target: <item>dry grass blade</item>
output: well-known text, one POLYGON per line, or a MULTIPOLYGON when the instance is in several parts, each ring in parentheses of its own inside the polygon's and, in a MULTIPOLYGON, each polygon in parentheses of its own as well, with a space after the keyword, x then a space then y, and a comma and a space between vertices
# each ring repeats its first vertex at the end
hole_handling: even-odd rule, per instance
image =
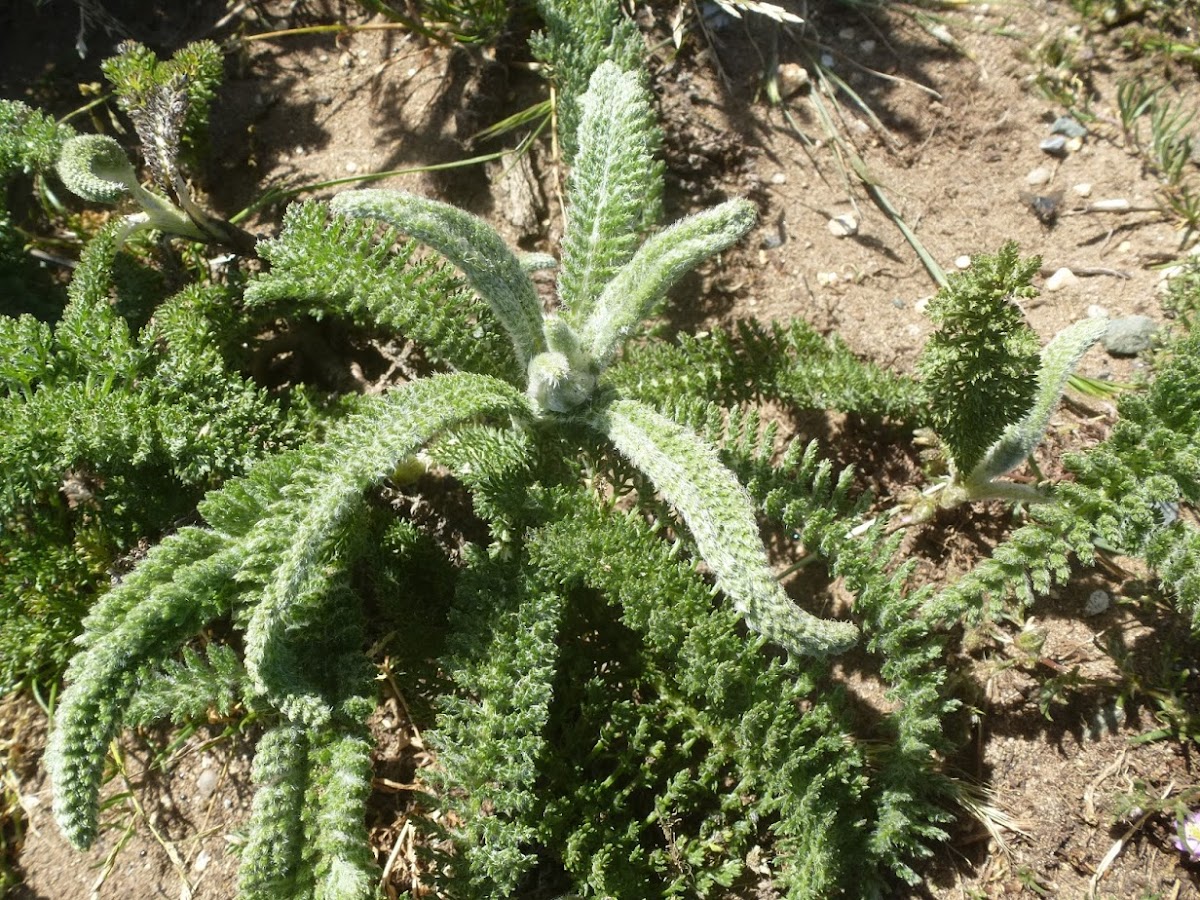
POLYGON ((743 11, 759 14, 780 23, 803 24, 805 20, 775 4, 753 0, 714 0, 717 6, 733 17, 740 18, 743 11))
MULTIPOLYGON (((1112 846, 1101 861, 1091 879, 1088 896, 1089 900, 1094 900, 1098 898, 1099 884, 1105 874, 1123 850, 1131 838, 1141 830, 1149 819, 1157 811, 1152 809, 1142 813, 1112 846)), ((1170 782, 1160 798, 1164 801, 1174 791, 1174 782, 1170 782)))

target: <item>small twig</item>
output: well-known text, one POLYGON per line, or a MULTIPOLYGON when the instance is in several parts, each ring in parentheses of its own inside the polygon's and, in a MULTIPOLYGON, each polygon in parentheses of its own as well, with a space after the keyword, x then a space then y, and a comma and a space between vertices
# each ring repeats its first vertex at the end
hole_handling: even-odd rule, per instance
POLYGON ((1084 819, 1090 824, 1095 825, 1097 821, 1094 799, 1096 788, 1105 780, 1120 771, 1125 762, 1128 748, 1123 747, 1116 759, 1101 771, 1088 785, 1085 789, 1083 796, 1084 812, 1084 819))

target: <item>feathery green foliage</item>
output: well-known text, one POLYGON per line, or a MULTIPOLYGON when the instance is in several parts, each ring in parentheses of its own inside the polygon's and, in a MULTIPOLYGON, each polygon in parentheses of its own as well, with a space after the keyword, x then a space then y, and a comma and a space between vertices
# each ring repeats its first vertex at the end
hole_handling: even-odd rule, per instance
POLYGON ((826 409, 858 413, 865 416, 888 416, 913 424, 925 423, 918 386, 909 378, 886 371, 855 357, 837 336, 827 340, 802 321, 764 325, 751 320, 738 320, 731 329, 717 328, 700 335, 678 334, 675 345, 660 341, 631 346, 609 371, 608 381, 625 395, 664 408, 688 396, 728 407, 771 399, 799 409, 826 409))
POLYGON ((1015 242, 1008 243, 994 256, 976 256, 969 271, 957 275, 936 295, 930 309, 939 330, 930 338, 917 364, 929 406, 929 419, 949 458, 951 474, 937 500, 947 507, 968 500, 999 498, 1017 501, 1042 502, 1049 497, 1035 487, 998 479, 1029 458, 1040 443, 1069 378, 1084 353, 1101 337, 1108 323, 1102 319, 1081 321, 1063 330, 1037 354, 1037 341, 1015 300, 1035 293, 1029 282, 1041 261, 1037 258, 1020 262, 1015 242))
POLYGON ((25 250, 25 243, 8 209, 9 183, 27 176, 39 178, 52 169, 62 144, 76 134, 70 126, 57 123, 50 117, 18 101, 0 99, 0 314, 11 317, 30 312, 44 319, 52 317, 62 306, 61 290, 25 250))
POLYGON ((536 859, 530 849, 537 837, 540 806, 537 792, 541 759, 546 752, 544 735, 554 688, 559 650, 557 640, 563 600, 533 572, 522 572, 513 565, 474 554, 459 582, 450 626, 454 629, 444 664, 463 694, 448 693, 440 705, 437 735, 430 738, 443 749, 434 781, 462 824, 454 833, 463 859, 451 858, 445 861, 466 896, 510 896, 536 859), (480 715, 480 703, 486 706, 487 715, 480 715))
POLYGON ((1119 419, 1108 439, 1088 451, 1067 455, 1063 464, 1075 478, 1055 486, 1055 503, 1038 506, 1033 510, 1033 521, 1019 529, 971 572, 930 600, 930 611, 940 621, 971 620, 997 613, 1009 596, 1029 605, 1054 583, 1067 581, 1074 561, 1085 566, 1093 563, 1099 547, 1144 558, 1196 627, 1200 622, 1200 584, 1195 563, 1200 562, 1200 532, 1178 515, 1179 503, 1196 503, 1200 495, 1200 456, 1197 452, 1200 417, 1200 336, 1191 335, 1172 345, 1145 395, 1128 394, 1119 401, 1119 419))
MULTIPOLYGON (((577 327, 587 320, 605 286, 633 256, 637 248, 641 224, 655 224, 647 218, 647 186, 659 182, 661 164, 654 161, 659 137, 656 121, 644 92, 622 90, 615 84, 583 95, 585 132, 580 135, 581 152, 576 156, 570 173, 572 205, 568 209, 562 245, 562 258, 558 288, 561 297, 570 298, 567 317, 577 327), (615 106, 597 110, 588 106, 603 101, 615 102, 615 106)), ((621 69, 607 66, 596 75, 600 79, 621 79, 621 69)))
MULTIPOLYGON (((547 67, 547 73, 557 92, 556 131, 563 156, 568 165, 573 165, 578 148, 584 144, 578 135, 583 117, 582 98, 588 89, 591 77, 603 61, 614 62, 620 71, 640 71, 643 57, 643 40, 635 24, 622 14, 619 4, 613 0, 537 0, 538 11, 546 26, 545 31, 534 35, 530 42, 534 56, 547 67)), ((651 208, 657 204, 658 192, 645 198, 651 208)))
POLYGON ((284 316, 311 315, 315 318, 336 315, 407 337, 426 350, 434 361, 454 369, 492 374, 518 384, 524 375, 505 351, 506 337, 490 307, 462 286, 449 270, 431 261, 415 261, 412 242, 393 252, 399 236, 392 230, 380 236, 375 225, 330 214, 325 204, 306 202, 292 205, 286 212, 280 236, 259 243, 258 252, 271 268, 253 277, 244 295, 248 306, 268 308, 284 316))
POLYGON ((1020 261, 1016 242, 1008 242, 996 256, 975 256, 969 269, 954 276, 929 305, 929 316, 938 328, 926 344, 917 366, 930 405, 931 425, 941 439, 957 472, 970 473, 1009 424, 1025 416, 1036 390, 1038 341, 1016 302, 1035 293, 1029 282, 1040 266, 1040 257, 1020 261))
MULTIPOLYGON (((476 720, 474 698, 445 704, 445 763, 472 784, 464 811, 467 855, 447 868, 477 887, 513 887, 532 861, 524 845, 540 833, 520 824, 536 811, 540 756, 558 678, 559 594, 528 552, 528 533, 556 514, 540 499, 582 481, 581 461, 612 478, 631 461, 641 503, 677 516, 731 604, 720 622, 737 646, 746 641, 731 624, 739 616, 796 654, 822 655, 843 650, 856 638, 854 625, 815 619, 786 597, 768 566, 750 497, 701 436, 636 401, 621 398, 601 381, 619 346, 680 276, 745 233, 755 219, 752 206, 738 200, 686 219, 634 249, 642 220, 601 194, 611 180, 581 177, 570 184, 573 231, 601 236, 578 244, 574 279, 564 278, 564 307, 578 310, 578 324, 543 310, 526 270, 488 225, 446 205, 378 190, 341 195, 334 211, 384 220, 432 245, 460 268, 489 309, 472 324, 498 323, 510 340, 502 349, 514 364, 484 360, 481 368, 513 377, 526 391, 490 375, 462 372, 419 378, 381 398, 365 398, 319 442, 287 455, 268 459, 209 495, 199 507, 209 527, 189 527, 168 538, 93 610, 60 707, 49 759, 56 788, 56 815, 71 841, 85 847, 96 835, 95 805, 106 744, 122 724, 140 671, 168 667, 172 652, 216 617, 229 616, 244 634, 245 666, 242 701, 280 717, 260 748, 259 797, 251 823, 241 891, 248 896, 367 896, 369 867, 351 851, 361 827, 363 791, 347 793, 344 784, 363 775, 364 746, 354 734, 370 704, 361 690, 364 640, 355 572, 370 559, 379 517, 370 514, 372 492, 402 464, 424 449, 452 460, 492 530, 495 557, 472 550, 452 628, 465 635, 486 619, 488 639, 451 640, 447 668, 456 670, 465 694, 509 692, 504 714, 476 720), (470 754, 455 756, 454 737, 488 750, 488 767, 471 770, 470 754), (507 768, 496 768, 497 750, 510 755, 507 768), (572 285, 590 293, 576 307, 572 285)), ((383 250, 370 250, 363 227, 326 219, 311 206, 293 215, 286 235, 266 246, 273 270, 250 286, 251 302, 270 306, 294 299, 319 312, 330 307, 419 329, 420 308, 385 296, 405 283, 388 231, 383 250), (320 238, 334 238, 339 252, 305 253, 320 238), (340 264, 365 290, 352 294, 334 269, 340 264)), ((633 145, 622 129, 643 129, 648 107, 637 77, 605 62, 596 72, 581 132, 603 143, 584 165, 616 172, 612 157, 633 145), (623 106, 642 109, 607 132, 593 120, 623 106)), ((659 167, 644 152, 621 174, 623 194, 648 194, 658 179, 659 167)), ((441 326, 424 331, 425 339, 444 338, 430 356, 469 365, 478 357, 454 350, 463 332, 441 326)), ((122 319, 99 316, 103 329, 137 355, 122 319)), ((100 310, 102 283, 85 272, 76 291, 100 310)), ((110 264, 116 252, 116 237, 95 250, 110 264)), ((763 643, 752 639, 747 660, 761 658, 763 643)), ((465 297, 455 311, 479 310, 465 297)), ((696 581, 710 607, 709 588, 696 581)))
POLYGON ((178 724, 201 720, 211 711, 220 716, 229 716, 248 692, 246 674, 240 659, 232 648, 212 641, 207 645, 203 656, 192 647, 184 647, 181 660, 167 659, 152 676, 145 678, 129 704, 125 717, 127 724, 134 727, 166 719, 178 724))
POLYGON ((8 462, 0 476, 0 550, 7 559, 5 577, 11 587, 0 601, 0 618, 7 624, 0 638, 0 678, 6 685, 26 676, 61 667, 89 600, 108 586, 108 568, 142 538, 157 535, 173 521, 189 513, 205 490, 223 477, 244 471, 255 459, 295 439, 295 427, 276 400, 231 370, 220 336, 233 339, 243 327, 230 305, 231 291, 216 286, 188 288, 163 303, 138 333, 119 310, 139 311, 145 281, 133 260, 115 248, 121 225, 113 222, 89 243, 71 282, 67 308, 53 327, 26 316, 0 318, 0 411, 0 452, 8 462))
POLYGON ((0 103, 0 179, 7 179, 18 172, 33 174, 48 171, 53 167, 63 143, 76 134, 70 126, 55 122, 53 118, 19 101, 3 99, 0 103))

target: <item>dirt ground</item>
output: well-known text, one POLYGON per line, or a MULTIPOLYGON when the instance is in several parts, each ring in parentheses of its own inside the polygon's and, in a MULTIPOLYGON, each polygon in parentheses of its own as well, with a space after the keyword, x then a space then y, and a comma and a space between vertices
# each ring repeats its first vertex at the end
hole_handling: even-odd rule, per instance
MULTIPOLYGON (((1023 306, 1044 339, 1083 317, 1147 315, 1169 326, 1160 302, 1163 264, 1187 251, 1186 235, 1156 207, 1159 183, 1123 140, 1115 101, 1118 82, 1165 75, 1119 50, 1108 35, 1081 30, 1067 2, 1023 1, 965 7, 922 24, 900 10, 870 17, 828 3, 805 6, 833 66, 878 116, 884 131, 844 101, 841 127, 904 220, 947 272, 1011 239, 1043 259, 1042 295, 1023 306), (1035 88, 1056 38, 1099 61, 1090 67, 1093 120, 1078 146, 1055 157, 1039 147, 1065 109, 1035 88), (1125 198, 1133 212, 1089 211, 1089 204, 1125 198), (1023 194, 1052 198, 1056 214, 1033 208, 1023 194), (1060 287, 1049 279, 1063 267, 1078 274, 1060 287)), ((885 366, 909 369, 931 328, 923 307, 936 285, 892 220, 845 174, 805 87, 772 107, 762 89, 763 64, 774 56, 788 74, 808 51, 766 22, 744 23, 711 15, 701 29, 696 7, 687 6, 681 47, 671 37, 679 7, 658 3, 636 10, 649 47, 666 138, 668 216, 674 218, 731 196, 749 196, 761 206, 761 222, 750 237, 677 294, 670 316, 679 327, 700 328, 746 315, 768 320, 799 316, 885 366), (841 216, 855 216, 856 233, 837 237, 831 228, 841 216)), ((956 765, 986 786, 1007 827, 994 836, 965 820, 942 852, 922 865, 927 883, 898 897, 1200 898, 1200 870, 1172 848, 1170 816, 1118 818, 1118 799, 1136 785, 1162 798, 1200 781, 1192 749, 1173 742, 1132 740, 1158 727, 1151 707, 1114 708, 1103 690, 1085 691, 1042 715, 1037 690, 1049 675, 1075 667, 1098 680, 1117 676, 1103 643, 1120 633, 1138 665, 1152 666, 1187 643, 1150 625, 1125 596, 1134 596, 1144 574, 1134 568, 1086 573, 1031 611, 1046 634, 1040 670, 1012 665, 1002 646, 976 656, 969 670, 978 690, 976 733, 956 765), (1090 617, 1079 614, 1093 591, 1103 589, 1116 598, 1109 610, 1090 617)), ((216 108, 211 169, 199 179, 215 210, 227 216, 254 201, 262 190, 461 160, 498 149, 471 136, 540 96, 519 40, 490 51, 445 49, 391 30, 286 37, 240 44, 216 108)), ((112 781, 111 827, 91 854, 71 852, 50 822, 48 790, 36 763, 45 725, 35 707, 10 699, 5 715, 10 763, 28 819, 16 898, 102 897, 231 898, 237 861, 231 838, 248 810, 247 776, 254 735, 220 736, 218 728, 199 731, 166 756, 168 777, 141 771, 156 755, 156 734, 127 743, 128 773, 112 781)), ((444 198, 486 217, 521 247, 549 250, 558 231, 560 184, 549 146, 539 144, 526 160, 394 176, 380 183, 444 198)), ((20 0, 4 17, 20 19, 25 31, 6 27, 0 49, 0 94, 41 100, 65 83, 89 81, 115 38, 92 24, 87 58, 75 56, 76 7, 61 0, 39 7, 20 0)), ((254 20, 252 4, 214 30, 227 11, 222 3, 194 3, 177 16, 137 15, 138 4, 105 3, 130 34, 161 50, 196 36, 221 39, 318 21, 368 22, 354 4, 278 4, 278 21, 254 20)), ((380 712, 379 792, 373 829, 390 892, 413 888, 412 829, 404 817, 405 788, 423 751, 418 734, 396 706, 380 712)), ((945 577, 969 567, 1011 523, 999 507, 983 507, 948 523, 939 520, 914 539, 932 575, 945 577)), ((1053 452, 1102 436, 1113 419, 1110 403, 1085 399, 1057 417, 1042 460, 1053 469, 1053 452)), ((1083 361, 1082 374, 1132 381, 1146 364, 1094 348, 1083 361)), ((1170 94, 1195 108, 1200 89, 1194 69, 1172 68, 1170 94)), ((255 232, 271 234, 281 211, 272 206, 249 222, 255 232)), ((905 486, 896 481, 875 486, 885 494, 905 486)))

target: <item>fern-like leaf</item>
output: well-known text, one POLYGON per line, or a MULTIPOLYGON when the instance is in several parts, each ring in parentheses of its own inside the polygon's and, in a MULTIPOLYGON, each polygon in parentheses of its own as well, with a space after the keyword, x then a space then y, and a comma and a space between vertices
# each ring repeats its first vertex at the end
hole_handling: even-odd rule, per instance
POLYGON ((70 683, 60 700, 46 758, 55 792, 54 811, 61 829, 75 847, 87 848, 97 834, 97 797, 108 745, 120 726, 128 704, 138 688, 140 667, 166 658, 211 620, 229 610, 236 591, 234 579, 240 565, 240 553, 219 535, 206 530, 187 528, 170 537, 151 552, 146 565, 129 576, 104 599, 103 609, 93 613, 92 622, 104 621, 106 627, 94 629, 84 650, 71 662, 70 683))
POLYGON ((585 323, 598 296, 617 270, 633 257, 643 223, 646 197, 652 194, 660 173, 653 157, 656 127, 648 96, 634 72, 621 72, 615 64, 605 61, 593 74, 588 92, 584 96, 580 140, 581 149, 570 175, 558 292, 573 324, 585 323))
POLYGON ((928 340, 917 365, 931 408, 932 426, 946 447, 956 473, 969 474, 1011 423, 1018 421, 1027 414, 1036 391, 1038 341, 1015 301, 1036 293, 1029 283, 1041 259, 1019 260, 1016 242, 1009 242, 994 256, 983 255, 973 259, 971 269, 952 277, 930 303, 929 314, 939 329, 928 340))
POLYGON ((618 399, 598 415, 594 425, 611 439, 619 451, 650 478, 654 485, 681 514, 692 533, 700 554, 715 573, 717 585, 730 597, 751 628, 793 653, 805 655, 825 655, 844 651, 854 644, 858 633, 852 624, 818 619, 794 605, 772 574, 756 525, 753 506, 746 491, 722 465, 715 451, 691 432, 641 404, 618 399))
POLYGON ((288 535, 272 575, 252 613, 246 631, 246 665, 256 688, 279 705, 288 715, 316 726, 327 720, 331 711, 321 698, 295 686, 303 683, 303 666, 288 635, 289 624, 307 619, 304 608, 321 604, 329 590, 342 578, 354 551, 348 549, 348 527, 362 508, 364 491, 390 474, 399 460, 413 454, 447 428, 489 413, 520 415, 529 412, 524 396, 504 382, 485 376, 462 374, 437 376, 410 383, 337 427, 289 492, 289 514, 282 522, 271 520, 260 527, 264 533, 288 535))
POLYGON ((460 370, 494 375, 521 384, 525 377, 506 347, 506 337, 489 306, 463 287, 446 266, 413 259, 414 242, 393 251, 399 235, 393 229, 378 237, 375 223, 331 215, 324 203, 305 202, 289 205, 280 235, 258 243, 259 254, 272 268, 255 276, 246 288, 245 301, 251 308, 279 304, 288 316, 303 310, 317 318, 332 315, 346 316, 364 326, 389 330, 417 342, 432 359, 460 370))
POLYGON ((1037 387, 1032 406, 1021 420, 1010 425, 966 479, 968 484, 988 482, 1009 472, 1031 455, 1041 441, 1051 416, 1056 408, 1071 374, 1085 352, 1101 338, 1107 326, 1106 319, 1087 319, 1061 330, 1041 352, 1041 364, 1037 378, 1037 387))
POLYGON ((282 898, 312 898, 311 876, 307 877, 303 863, 304 848, 303 814, 310 774, 311 739, 308 730, 296 725, 281 723, 267 731, 258 742, 251 779, 256 788, 248 829, 249 839, 242 851, 239 872, 239 895, 242 900, 278 900, 282 898))
POLYGON ((627 264, 622 267, 604 288, 582 330, 583 345, 602 369, 609 363, 623 342, 664 297, 671 286, 707 258, 731 246, 753 226, 758 214, 753 204, 744 200, 732 200, 713 208, 689 216, 646 241, 627 264))
POLYGON ((481 219, 447 204, 396 191, 368 189, 339 194, 330 204, 334 211, 353 217, 381 220, 432 247, 463 271, 472 287, 487 301, 512 341, 516 360, 523 370, 532 357, 544 350, 541 304, 531 280, 518 259, 495 230, 481 219))
POLYGON ((544 729, 554 691, 562 599, 503 563, 475 553, 457 591, 452 620, 455 630, 444 666, 460 690, 441 700, 438 730, 429 738, 439 750, 442 771, 435 775, 444 806, 456 813, 460 823, 452 833, 463 857, 449 861, 476 898, 509 896, 536 859, 529 851, 540 817, 537 790, 539 761, 544 752, 544 729))

